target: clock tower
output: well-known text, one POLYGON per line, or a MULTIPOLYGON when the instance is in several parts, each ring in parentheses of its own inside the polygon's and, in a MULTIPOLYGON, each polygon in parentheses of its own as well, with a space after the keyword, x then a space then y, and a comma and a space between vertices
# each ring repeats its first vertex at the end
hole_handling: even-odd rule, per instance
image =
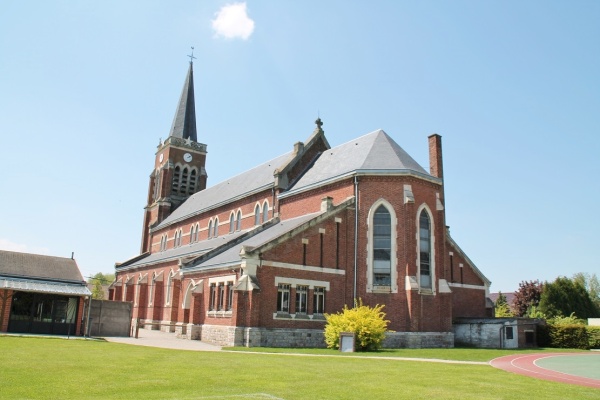
POLYGON ((147 203, 145 210, 141 249, 141 253, 150 251, 151 243, 150 229, 160 223, 193 194, 206 188, 207 173, 205 169, 206 145, 197 141, 193 77, 193 54, 187 75, 170 132, 166 140, 160 141, 155 154, 154 168, 150 175, 147 203))

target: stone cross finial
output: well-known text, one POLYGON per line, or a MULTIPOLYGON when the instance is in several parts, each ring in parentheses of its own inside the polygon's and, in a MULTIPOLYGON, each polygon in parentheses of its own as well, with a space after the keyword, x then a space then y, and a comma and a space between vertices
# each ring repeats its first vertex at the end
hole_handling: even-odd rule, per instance
POLYGON ((191 55, 188 55, 189 58, 190 56, 190 63, 193 63, 193 59, 196 59, 196 56, 195 58, 193 54, 194 48, 193 46, 191 47, 192 51, 191 55))
POLYGON ((322 120, 321 120, 319 116, 315 122, 318 128, 318 129, 322 129, 321 128, 323 124, 322 120))

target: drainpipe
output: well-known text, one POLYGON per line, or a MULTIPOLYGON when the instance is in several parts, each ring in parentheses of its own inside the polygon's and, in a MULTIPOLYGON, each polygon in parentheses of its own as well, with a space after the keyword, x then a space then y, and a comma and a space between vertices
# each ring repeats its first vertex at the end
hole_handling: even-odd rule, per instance
POLYGON ((92 302, 92 297, 90 294, 89 298, 88 311, 86 326, 86 329, 88 338, 92 337, 91 336, 90 318, 92 302))
POLYGON ((355 174, 354 181, 355 208, 355 215, 354 238, 354 271, 353 294, 353 301, 356 301, 357 297, 357 257, 358 235, 358 180, 355 174))

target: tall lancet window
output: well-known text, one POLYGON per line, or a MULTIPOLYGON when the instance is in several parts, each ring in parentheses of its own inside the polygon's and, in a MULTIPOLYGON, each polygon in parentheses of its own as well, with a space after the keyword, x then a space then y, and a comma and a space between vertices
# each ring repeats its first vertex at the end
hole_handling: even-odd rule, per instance
POLYGON ((181 177, 181 170, 179 166, 176 166, 174 170, 173 178, 172 183, 172 188, 173 192, 177 193, 179 189, 181 177))
POLYGON ((157 170, 154 175, 154 182, 153 195, 153 199, 154 201, 158 200, 158 199, 160 195, 160 174, 159 170, 157 170))
POLYGON ((189 172, 187 167, 184 167, 182 171, 180 185, 179 190, 181 194, 185 195, 187 192, 187 190, 189 182, 189 172))
POLYGON ((190 176, 188 188, 188 194, 191 195, 195 193, 197 182, 197 174, 195 169, 192 169, 190 173, 190 176))
POLYGON ((391 217, 389 211, 381 204, 376 210, 373 217, 373 286, 389 286, 391 282, 391 217))
POLYGON ((420 270, 420 286, 423 288, 432 288, 431 281, 431 227, 429 215, 425 209, 423 209, 420 214, 419 221, 419 246, 420 258, 419 256, 420 264, 419 263, 420 270))

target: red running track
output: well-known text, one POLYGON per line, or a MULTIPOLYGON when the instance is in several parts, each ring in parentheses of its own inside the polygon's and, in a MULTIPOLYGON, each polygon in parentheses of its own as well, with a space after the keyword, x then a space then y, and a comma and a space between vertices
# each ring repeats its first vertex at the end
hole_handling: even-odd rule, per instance
POLYGON ((490 361, 491 366, 511 372, 531 377, 558 382, 567 383, 596 388, 600 389, 600 380, 568 374, 539 367, 534 363, 539 359, 558 356, 579 356, 583 355, 590 356, 600 356, 596 354, 568 353, 534 353, 536 354, 516 355, 504 356, 490 361))

